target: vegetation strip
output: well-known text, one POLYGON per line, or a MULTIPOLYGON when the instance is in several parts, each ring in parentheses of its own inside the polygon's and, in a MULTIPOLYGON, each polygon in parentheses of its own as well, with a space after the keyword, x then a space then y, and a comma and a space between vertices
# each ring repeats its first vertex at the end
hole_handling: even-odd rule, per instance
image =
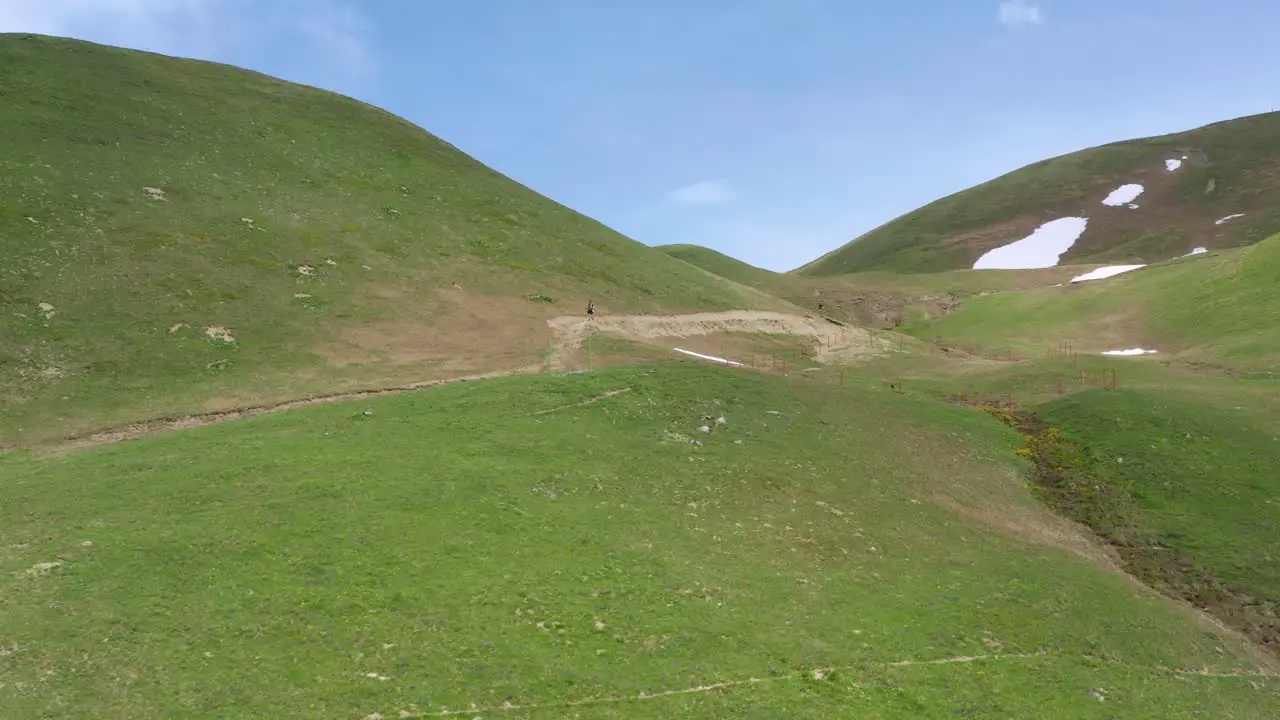
POLYGON ((1095 470, 1088 449, 1061 437, 1061 430, 1028 412, 1013 412, 984 406, 981 411, 989 413, 1019 432, 1028 444, 1017 453, 1033 462, 1035 486, 1044 501, 1056 511, 1086 526, 1117 553, 1125 570, 1145 584, 1169 596, 1189 603, 1244 634, 1274 654, 1280 655, 1280 622, 1272 599, 1255 597, 1206 571, 1156 533, 1143 526, 1134 511, 1134 501, 1128 489, 1105 481, 1095 470))

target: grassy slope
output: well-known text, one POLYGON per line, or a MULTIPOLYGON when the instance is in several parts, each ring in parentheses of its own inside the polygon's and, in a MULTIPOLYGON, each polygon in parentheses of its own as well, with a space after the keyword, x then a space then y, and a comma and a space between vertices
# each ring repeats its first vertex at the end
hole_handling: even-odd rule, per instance
POLYGON ((220 395, 251 402, 334 388, 445 374, 465 356, 510 366, 532 361, 547 337, 538 327, 543 316, 579 312, 589 296, 605 310, 720 309, 743 306, 744 292, 657 251, 645 247, 502 176, 399 117, 341 96, 225 66, 38 36, 0 35, 0 128, 0 401, 7 407, 0 425, 0 446, 57 423, 65 432, 165 412, 201 410, 203 401, 220 395), (383 355, 355 329, 379 327, 391 349, 383 355), (210 341, 203 328, 228 327, 236 343, 210 341), (495 325, 525 323, 500 342, 495 325), (538 293, 559 302, 534 304, 522 298, 538 293), (164 190, 165 201, 149 199, 147 187, 164 190))
MULTIPOLYGON (((1280 139, 1280 113, 1270 113, 1216 124, 1183 133, 1111 144, 1043 161, 942 199, 885 224, 800 269, 803 274, 825 276, 872 270, 927 272, 970 267, 982 250, 946 240, 1024 218, 1037 218, 1025 230, 1046 219, 1085 212, 1095 221, 1107 215, 1098 203, 1112 189, 1142 176, 1159 177, 1164 160, 1190 150, 1194 156, 1175 176, 1176 183, 1160 201, 1172 221, 1175 208, 1180 217, 1168 224, 1159 217, 1150 218, 1143 227, 1124 233, 1112 233, 1091 253, 1082 243, 1065 255, 1064 262, 1104 262, 1144 258, 1148 261, 1163 259, 1188 242, 1189 218, 1195 218, 1197 233, 1207 234, 1210 247, 1249 244, 1280 230, 1280 212, 1274 211, 1280 191, 1274 180, 1280 139), (1237 224, 1215 227, 1212 220, 1239 212, 1251 213, 1237 224)), ((1098 222, 1092 222, 1088 237, 1101 231, 1098 222)), ((1000 243, 1018 239, 1006 236, 1000 243)))
POLYGON ((1070 341, 1082 353, 1144 346, 1185 362, 1224 366, 1240 373, 1270 377, 1280 350, 1280 333, 1276 332, 1274 318, 1280 317, 1280 235, 1241 250, 1184 259, 1103 280, 1021 293, 1005 293, 973 298, 945 318, 908 324, 902 329, 920 336, 939 336, 962 343, 1011 343, 1040 348, 1070 341))
POLYGON ((1019 438, 976 412, 859 383, 838 394, 825 384, 698 366, 666 366, 560 378, 511 379, 302 410, 59 457, 0 456, 7 502, 0 503, 0 643, 0 673, 14 689, 0 695, 0 716, 93 715, 97 717, 393 717, 467 708, 519 705, 510 717, 815 717, 1275 717, 1275 679, 1178 676, 1158 667, 1250 667, 1232 644, 1094 561, 1035 540, 1066 532, 1028 494, 1012 454, 1019 438), (1043 653, 958 664, 898 666, 900 660, 1043 653), (707 414, 729 421, 695 448, 687 438, 707 414), (729 682, 721 689, 642 700, 637 697, 729 682), (622 386, 632 391, 583 407, 564 407, 622 386), (55 560, 64 564, 41 573, 26 569, 55 560), (817 680, 813 667, 844 668, 817 680))
MULTIPOLYGON (((1280 236, 1251 247, 1210 257, 1188 259, 1081 286, 973 298, 951 315, 933 323, 912 323, 904 328, 921 336, 940 336, 947 342, 989 349, 1011 347, 1016 356, 1033 360, 987 367, 967 375, 940 367, 937 361, 919 368, 914 383, 942 394, 964 391, 972 398, 1013 397, 1062 429, 1063 437, 1084 447, 1095 479, 1130 506, 1137 528, 1211 577, 1230 586, 1246 606, 1280 608, 1280 577, 1266 558, 1280 556, 1276 538, 1280 525, 1272 469, 1280 463, 1280 388, 1273 375, 1280 344, 1274 318, 1280 317, 1280 236), (1060 358, 1043 358, 1043 348, 1065 340, 1074 344, 1088 373, 1116 370, 1122 383, 1116 392, 1089 391, 1057 400, 1058 381, 1067 378, 1065 388, 1073 394, 1079 386, 1068 379, 1078 371, 1060 358), (1107 359, 1088 354, 1109 347, 1158 347, 1161 356, 1107 359)), ((1275 644, 1274 623, 1263 611, 1250 623, 1275 644)))
POLYGON ((723 253, 701 246, 685 244, 676 244, 656 247, 662 252, 701 268, 715 275, 780 296, 792 295, 802 282, 790 275, 774 272, 753 266, 723 253))

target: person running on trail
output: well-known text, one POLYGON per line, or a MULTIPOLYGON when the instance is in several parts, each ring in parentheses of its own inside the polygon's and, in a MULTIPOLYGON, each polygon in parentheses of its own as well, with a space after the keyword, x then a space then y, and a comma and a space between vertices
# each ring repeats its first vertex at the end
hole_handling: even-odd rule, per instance
POLYGON ((595 306, 593 301, 589 300, 587 307, 587 314, 589 318, 593 317, 595 313, 595 306))

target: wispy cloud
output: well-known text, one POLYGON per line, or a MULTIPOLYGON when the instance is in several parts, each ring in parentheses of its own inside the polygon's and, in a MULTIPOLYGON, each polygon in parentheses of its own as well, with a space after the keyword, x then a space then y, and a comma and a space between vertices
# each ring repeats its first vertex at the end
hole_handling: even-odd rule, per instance
POLYGON ((1026 0, 1003 0, 999 6, 999 22, 1006 27, 1020 27, 1034 25, 1039 25, 1043 23, 1043 14, 1039 6, 1026 0))
POLYGON ((735 199, 736 195, 724 180, 708 180, 695 183, 676 189, 669 194, 669 198, 675 202, 687 205, 711 205, 727 203, 735 199))
POLYGON ((272 49, 287 45, 291 50, 270 68, 254 68, 277 74, 302 75, 292 78, 328 87, 352 84, 373 72, 376 66, 368 37, 370 26, 353 0, 288 0, 267 4, 250 0, 0 0, 0 32, 28 32, 70 37, 143 50, 225 62, 244 56, 272 57, 272 49))

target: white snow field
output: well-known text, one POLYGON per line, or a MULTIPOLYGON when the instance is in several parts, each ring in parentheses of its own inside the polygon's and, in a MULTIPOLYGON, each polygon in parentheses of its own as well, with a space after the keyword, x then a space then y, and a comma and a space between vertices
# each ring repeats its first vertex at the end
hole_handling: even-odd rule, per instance
POLYGON ((714 356, 699 353, 679 348, 674 348, 675 352, 681 353, 686 355, 727 365, 742 367, 742 363, 714 356))
POLYGON ((1136 356, 1150 354, 1155 354, 1159 351, 1136 348, 1132 349, 1106 351, 1102 353, 1103 355, 1114 356, 1136 356))
POLYGON ((1068 217, 1047 222, 1035 230, 1030 236, 987 252, 974 263, 973 269, 1037 269, 1057 266, 1061 255, 1067 251, 1086 230, 1088 219, 1078 217, 1068 217))
POLYGON ((1146 266, 1143 263, 1136 265, 1123 265, 1102 267, 1085 274, 1073 278, 1069 281, 1073 283, 1094 280, 1103 279, 1141 268, 1146 266))
POLYGON ((1126 184, 1115 190, 1110 193, 1107 198, 1102 201, 1104 205, 1117 207, 1131 204, 1140 195, 1144 192, 1144 186, 1139 184, 1126 184))
POLYGON ((1182 164, 1182 160, 1178 159, 1167 159, 1165 162, 1167 171, 1172 172, 1176 171, 1180 168, 1182 164))
POLYGON ((1235 214, 1229 215, 1220 219, 1215 222, 1216 225, 1222 225, 1234 219, 1245 217, 1245 213, 1235 214))
POLYGON ((1188 257, 1201 254, 1207 253, 1207 248, 1203 247, 1196 247, 1190 252, 1180 257, 1188 257))

